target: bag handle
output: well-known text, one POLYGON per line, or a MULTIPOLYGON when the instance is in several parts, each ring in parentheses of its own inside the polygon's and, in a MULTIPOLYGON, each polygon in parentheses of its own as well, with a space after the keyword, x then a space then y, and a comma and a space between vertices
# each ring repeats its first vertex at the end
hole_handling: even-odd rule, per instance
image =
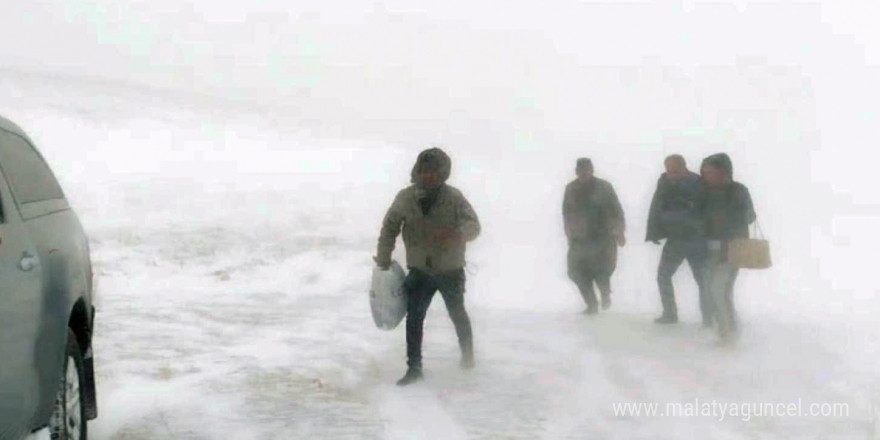
POLYGON ((753 230, 754 228, 756 238, 760 238, 762 240, 766 240, 765 236, 760 226, 760 223, 757 217, 753 225, 753 230))

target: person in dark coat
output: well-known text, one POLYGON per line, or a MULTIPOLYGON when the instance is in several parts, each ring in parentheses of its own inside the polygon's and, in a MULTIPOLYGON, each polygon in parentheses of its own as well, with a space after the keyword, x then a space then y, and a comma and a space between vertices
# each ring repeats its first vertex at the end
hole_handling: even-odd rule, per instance
POLYGON ((703 162, 701 168, 702 186, 697 208, 701 216, 707 240, 708 254, 704 278, 708 295, 712 300, 712 313, 721 342, 731 342, 737 333, 737 320, 733 295, 735 283, 739 269, 728 261, 728 246, 732 239, 749 237, 749 225, 757 219, 750 193, 746 186, 733 180, 733 164, 728 154, 720 153, 707 157, 703 162))
POLYGON ((682 263, 687 260, 699 289, 699 297, 704 326, 711 326, 710 298, 708 299, 703 279, 707 250, 700 216, 696 208, 701 185, 700 176, 688 170, 685 159, 680 155, 671 155, 664 160, 666 171, 659 179, 650 207, 646 240, 659 245, 661 240, 666 240, 657 273, 657 279, 664 313, 654 321, 659 324, 673 324, 678 322, 678 314, 672 278, 682 263))
POLYGON ((566 186, 563 204, 563 215, 565 232, 569 242, 568 261, 568 276, 578 287, 587 307, 586 314, 597 314, 599 306, 594 289, 594 282, 601 294, 603 310, 611 307, 611 277, 617 266, 617 247, 625 245, 625 222, 624 213, 615 190, 610 183, 594 176, 594 168, 590 159, 582 158, 577 160, 576 169, 577 178, 566 186))
POLYGON ((406 336, 407 344, 407 373, 397 384, 404 386, 422 380, 422 348, 424 319, 434 296, 439 289, 455 328, 461 352, 461 368, 470 369, 475 365, 471 322, 465 308, 465 257, 466 245, 480 234, 481 226, 476 214, 462 192, 446 183, 451 171, 451 158, 439 148, 431 148, 420 153, 411 172, 411 185, 399 192, 384 218, 377 247, 376 263, 383 270, 389 269, 397 237, 402 233, 406 250, 409 272, 404 282, 404 290, 407 296, 406 336))

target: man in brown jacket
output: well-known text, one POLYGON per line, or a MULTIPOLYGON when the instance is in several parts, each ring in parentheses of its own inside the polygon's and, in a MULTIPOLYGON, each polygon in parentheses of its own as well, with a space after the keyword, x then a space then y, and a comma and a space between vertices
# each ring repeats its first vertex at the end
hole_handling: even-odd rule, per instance
POLYGON ((446 184, 451 172, 451 161, 447 154, 437 147, 420 152, 411 174, 412 185, 399 192, 384 219, 378 244, 376 262, 381 269, 389 268, 397 236, 402 232, 409 271, 404 286, 408 299, 406 324, 408 368, 406 375, 398 381, 398 385, 404 386, 423 379, 421 349, 424 321, 435 291, 440 291, 456 330, 462 355, 461 366, 465 369, 474 368, 474 360, 471 324, 464 305, 465 279, 464 267, 466 243, 475 239, 480 234, 480 223, 471 205, 459 190, 446 184))
POLYGON ((568 263, 568 275, 577 286, 588 307, 586 313, 591 315, 598 313, 598 303, 592 283, 597 285, 601 294, 603 310, 611 306, 611 287, 610 278, 616 268, 617 256, 617 247, 625 245, 625 222, 624 213, 613 186, 609 182, 595 177, 592 161, 586 158, 579 158, 576 167, 577 178, 566 186, 563 205, 563 212, 565 232, 569 242, 568 263))

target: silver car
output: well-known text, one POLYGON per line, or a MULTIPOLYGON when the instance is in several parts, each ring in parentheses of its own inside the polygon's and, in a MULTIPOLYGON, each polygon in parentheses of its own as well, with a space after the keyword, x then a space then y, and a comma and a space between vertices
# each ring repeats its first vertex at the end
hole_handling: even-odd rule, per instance
POLYGON ((0 440, 19 440, 25 438, 86 439, 86 421, 97 417, 93 356, 91 345, 94 326, 93 283, 88 241, 80 223, 46 162, 23 131, 10 121, 0 117, 0 440))

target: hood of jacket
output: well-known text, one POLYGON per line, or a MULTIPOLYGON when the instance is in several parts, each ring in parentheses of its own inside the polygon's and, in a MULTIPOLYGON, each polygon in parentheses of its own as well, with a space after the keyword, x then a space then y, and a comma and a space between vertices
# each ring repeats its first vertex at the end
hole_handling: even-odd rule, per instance
POLYGON ((733 165, 731 160, 729 156, 725 153, 718 153, 707 157, 703 160, 702 165, 710 165, 716 168, 718 168, 726 172, 731 180, 734 178, 733 173, 733 165))
POLYGON ((425 167, 431 167, 437 170, 440 175, 441 182, 445 184, 449 178, 451 173, 451 159, 441 148, 431 148, 421 152, 418 156, 411 172, 411 183, 419 185, 418 173, 425 167))

